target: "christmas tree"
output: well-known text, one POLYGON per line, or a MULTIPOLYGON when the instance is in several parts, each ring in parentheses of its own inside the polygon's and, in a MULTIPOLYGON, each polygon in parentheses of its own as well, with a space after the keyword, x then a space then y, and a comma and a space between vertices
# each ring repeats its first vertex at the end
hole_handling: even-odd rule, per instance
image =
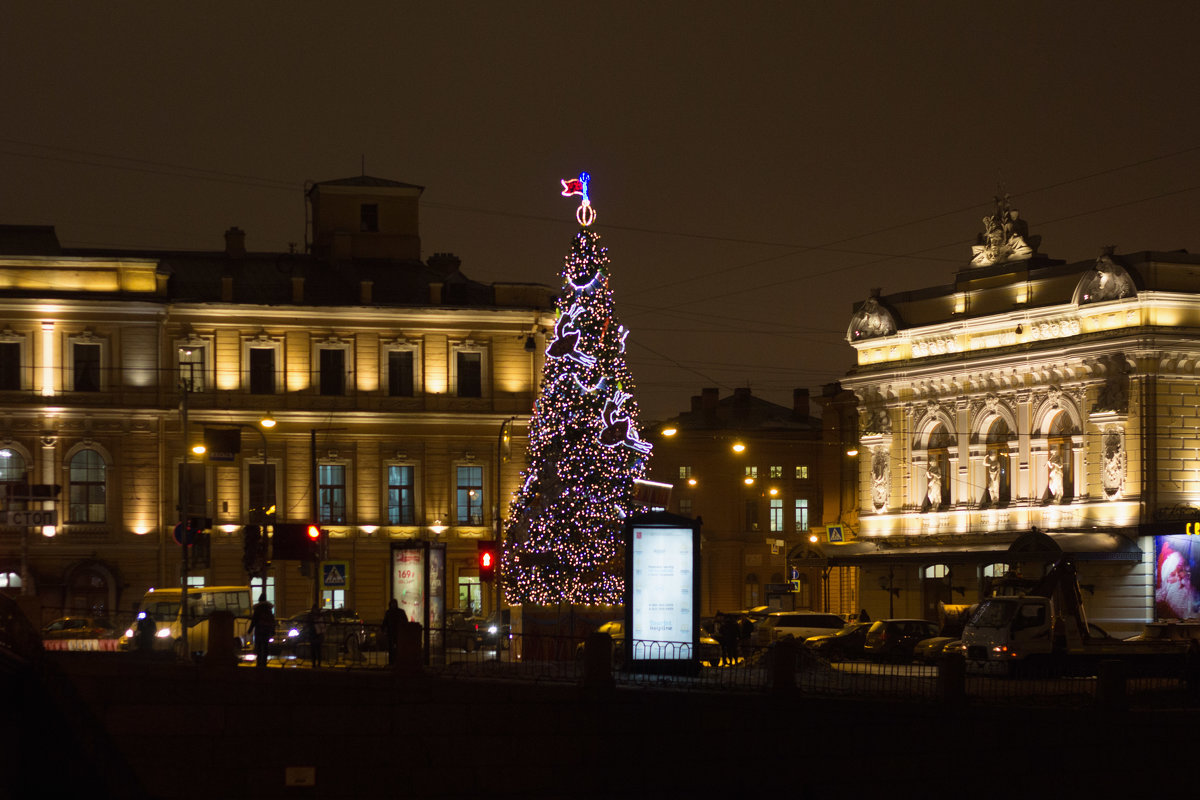
POLYGON ((501 564, 509 604, 621 604, 624 590, 624 557, 622 537, 624 518, 635 509, 633 480, 643 478, 651 446, 639 438, 633 382, 624 356, 628 332, 614 317, 607 253, 590 227, 596 216, 588 195, 589 176, 583 172, 577 179, 563 180, 563 196, 581 196, 577 217, 581 225, 565 263, 554 331, 548 336, 541 394, 534 409, 529 428, 528 467, 511 507, 501 564))

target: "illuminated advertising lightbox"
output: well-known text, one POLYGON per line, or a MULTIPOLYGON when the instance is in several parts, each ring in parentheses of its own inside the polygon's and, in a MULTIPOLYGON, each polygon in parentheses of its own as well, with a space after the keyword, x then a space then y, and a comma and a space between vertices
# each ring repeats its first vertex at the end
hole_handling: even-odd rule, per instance
POLYGON ((1155 619, 1200 619, 1200 536, 1190 535, 1155 536, 1155 619))
POLYGON ((699 555, 698 550, 698 529, 690 519, 664 513, 651 514, 632 520, 628 526, 627 597, 628 655, 632 661, 696 663, 699 555))
POLYGON ((426 630, 427 637, 430 629, 438 630, 443 626, 445 603, 445 545, 440 543, 413 542, 393 544, 391 552, 390 577, 392 597, 405 612, 410 621, 419 622, 426 630))

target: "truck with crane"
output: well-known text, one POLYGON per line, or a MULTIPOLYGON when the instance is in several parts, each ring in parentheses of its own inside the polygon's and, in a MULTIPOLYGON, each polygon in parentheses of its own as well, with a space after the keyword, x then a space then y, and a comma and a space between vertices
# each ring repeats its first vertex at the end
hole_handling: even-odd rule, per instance
POLYGON ((1197 649, 1196 643, 1161 640, 1125 641, 1108 636, 1087 622, 1075 564, 1069 556, 1062 556, 1025 594, 990 597, 981 602, 964 627, 963 638, 968 671, 1002 675, 1056 675, 1093 676, 1098 674, 1102 662, 1113 660, 1121 661, 1129 675, 1183 674, 1188 656, 1197 649))

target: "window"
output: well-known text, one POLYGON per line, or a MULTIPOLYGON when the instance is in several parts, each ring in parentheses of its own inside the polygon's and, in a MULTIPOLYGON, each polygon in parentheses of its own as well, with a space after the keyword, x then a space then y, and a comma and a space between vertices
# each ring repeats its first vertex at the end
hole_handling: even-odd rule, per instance
POLYGON ((782 478, 783 470, 783 466, 776 466, 772 465, 774 466, 769 466, 769 478, 782 478))
POLYGON ((360 232, 378 232, 379 228, 378 213, 378 204, 371 203, 369 204, 365 203, 360 205, 360 232))
POLYGON ((779 532, 783 531, 783 503, 782 499, 769 499, 769 531, 774 532, 779 532))
POLYGON ((179 384, 191 392, 205 392, 206 348, 203 344, 183 344, 178 349, 179 384))
POLYGON ((949 577, 949 569, 947 565, 941 564, 936 564, 924 568, 923 575, 924 579, 943 579, 949 577))
POLYGON ((483 525, 483 499, 482 466, 459 466, 457 470, 457 489, 456 493, 457 523, 464 525, 483 525))
POLYGON ((188 461, 186 474, 181 463, 179 464, 177 475, 177 507, 180 511, 184 511, 184 501, 186 497, 186 518, 205 519, 208 515, 206 471, 204 462, 188 461))
POLYGON ((679 514, 686 516, 691 516, 693 509, 693 503, 691 498, 679 498, 679 514))
POLYGON ((414 525, 415 521, 414 467, 410 465, 389 465, 388 470, 387 520, 389 525, 414 525))
POLYGON ((68 464, 69 494, 68 509, 68 523, 102 523, 106 521, 106 466, 100 453, 92 449, 82 449, 70 457, 68 464))
POLYGON ((341 396, 345 394, 346 386, 346 349, 340 348, 323 347, 318 349, 319 357, 319 390, 321 395, 341 396))
POLYGON ((21 588, 22 585, 19 573, 9 572, 0 572, 0 588, 21 588))
POLYGON ((795 468, 795 479, 808 479, 808 465, 797 465, 795 468))
POLYGON ((458 608, 463 609, 468 616, 482 613, 482 592, 481 579, 477 576, 460 576, 458 580, 458 608))
POLYGON ((682 480, 686 480, 692 476, 692 466, 680 466, 678 469, 678 477, 682 480))
POLYGON ((277 505, 276 492, 276 474, 275 465, 270 463, 264 465, 260 460, 256 462, 249 462, 247 466, 247 491, 246 506, 251 512, 251 522, 255 524, 264 524, 264 520, 275 514, 277 505))
POLYGON ((745 466, 745 476, 752 478, 757 478, 758 474, 757 466, 745 466))
POLYGON ((414 350, 389 350, 387 354, 387 373, 388 395, 395 397, 414 397, 414 350))
POLYGON ((345 609, 345 589, 322 590, 321 601, 321 608, 328 610, 345 609))
POLYGON ((0 391, 15 391, 21 389, 21 352, 22 346, 20 341, 0 341, 0 391))
POLYGON ((475 352, 457 352, 456 356, 457 364, 457 396, 462 397, 482 397, 481 353, 475 352))
POLYGON ((809 529, 809 512, 807 499, 795 499, 794 512, 794 519, 797 532, 803 532, 809 529))
POLYGON ((251 394, 276 394, 277 377, 276 372, 276 347, 255 347, 251 346, 248 353, 249 363, 249 382, 251 394))
POLYGON ((757 502, 753 500, 745 500, 745 529, 748 531, 754 531, 758 530, 758 509, 757 502))
POLYGON ((318 519, 320 523, 342 524, 346 523, 346 501, 345 466, 341 464, 321 464, 318 468, 318 519))
POLYGON ((71 343, 73 390, 79 392, 96 392, 101 390, 101 345, 97 343, 89 343, 74 341, 71 343))
POLYGON ((0 482, 7 483, 25 483, 27 479, 26 472, 26 465, 24 457, 10 447, 2 447, 0 451, 0 482))

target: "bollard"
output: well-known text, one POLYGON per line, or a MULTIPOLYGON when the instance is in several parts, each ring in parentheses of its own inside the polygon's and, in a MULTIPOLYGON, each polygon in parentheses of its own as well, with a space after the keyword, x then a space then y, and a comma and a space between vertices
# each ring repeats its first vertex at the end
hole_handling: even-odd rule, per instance
POLYGON ((1123 661, 1115 660, 1105 660, 1100 663, 1099 668, 1096 692, 1097 707, 1111 711, 1124 711, 1127 707, 1126 678, 1126 666, 1123 661))
POLYGON ((613 640, 611 635, 607 633, 593 632, 587 637, 584 649, 584 663, 583 686, 588 689, 606 689, 615 686, 612 672, 613 660, 613 640))
POLYGON ((205 666, 231 666, 236 664, 234 649, 234 615, 229 610, 214 610, 208 620, 208 639, 204 662, 205 666))
POLYGON ((772 693, 788 693, 796 690, 797 649, 798 643, 793 637, 787 636, 774 643, 769 650, 771 689, 772 693))
POLYGON ((938 667, 938 678, 939 694, 943 703, 950 705, 957 705, 963 703, 966 697, 966 675, 965 656, 959 652, 943 656, 938 667))

